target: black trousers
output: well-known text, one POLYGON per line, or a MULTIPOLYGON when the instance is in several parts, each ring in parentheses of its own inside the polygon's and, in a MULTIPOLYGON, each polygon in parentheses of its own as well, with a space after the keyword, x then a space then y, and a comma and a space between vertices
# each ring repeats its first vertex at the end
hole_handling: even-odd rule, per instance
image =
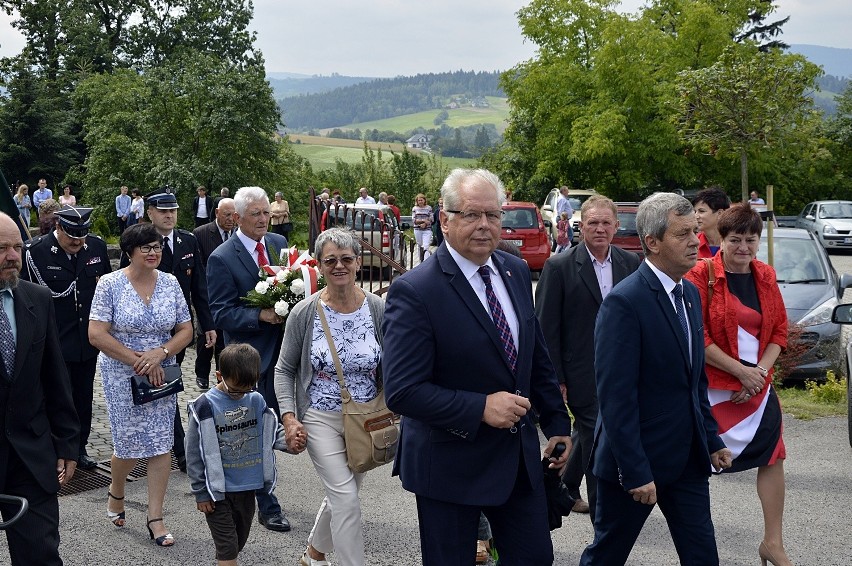
POLYGON ((80 433, 79 454, 87 454, 86 446, 90 435, 93 409, 93 387, 97 358, 78 362, 64 362, 70 378, 73 403, 80 422, 80 433))
POLYGON ((224 332, 217 329, 217 340, 214 348, 206 348, 206 338, 204 334, 197 334, 196 341, 196 350, 195 373, 197 379, 203 382, 208 382, 211 370, 212 363, 215 357, 215 369, 219 370, 219 357, 222 350, 225 346, 224 341, 224 332))
MULTIPOLYGON (((572 449, 569 459, 569 468, 575 470, 578 465, 586 479, 587 499, 590 509, 589 517, 593 525, 595 521, 597 496, 596 492, 597 478, 591 473, 590 466, 591 451, 594 443, 594 432, 599 410, 596 399, 592 404, 584 406, 575 406, 569 401, 569 407, 574 418, 574 428, 577 438, 577 442, 572 449)), ((579 496, 579 479, 575 485, 571 485, 569 476, 563 476, 563 480, 572 496, 579 496)))
MULTIPOLYGON (((172 450, 178 462, 185 461, 185 433, 182 423, 180 402, 177 402, 174 420, 174 444, 172 450)), ((177 365, 181 365, 185 355, 185 349, 176 355, 176 359, 177 365)))
MULTIPOLYGON (((5 460, 5 477, 0 483, 0 493, 27 498, 30 507, 21 519, 6 531, 6 535, 12 566, 25 566, 34 565, 55 566, 64 564, 59 556, 59 510, 57 494, 45 492, 11 446, 1 440, 4 445, 0 450, 5 460)), ((4 521, 12 518, 20 508, 9 504, 0 504, 0 512, 4 521)))

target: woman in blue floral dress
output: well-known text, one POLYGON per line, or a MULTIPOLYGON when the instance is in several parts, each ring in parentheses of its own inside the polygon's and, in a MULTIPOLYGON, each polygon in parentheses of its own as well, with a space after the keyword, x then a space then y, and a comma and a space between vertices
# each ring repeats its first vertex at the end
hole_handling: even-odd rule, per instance
POLYGON ((107 517, 117 527, 124 527, 125 515, 123 503, 126 478, 135 466, 137 458, 148 458, 148 532, 159 546, 171 546, 175 542, 163 523, 163 504, 169 476, 176 394, 138 406, 133 404, 130 382, 133 375, 146 375, 153 385, 162 385, 164 377, 162 366, 175 364, 175 354, 187 346, 192 339, 193 331, 188 308, 177 280, 171 275, 157 270, 162 254, 162 239, 151 224, 138 224, 124 230, 119 247, 130 256, 130 266, 102 277, 98 283, 91 310, 89 329, 90 343, 101 351, 99 357, 100 369, 111 428, 114 451, 111 462, 112 482, 109 489, 107 517))

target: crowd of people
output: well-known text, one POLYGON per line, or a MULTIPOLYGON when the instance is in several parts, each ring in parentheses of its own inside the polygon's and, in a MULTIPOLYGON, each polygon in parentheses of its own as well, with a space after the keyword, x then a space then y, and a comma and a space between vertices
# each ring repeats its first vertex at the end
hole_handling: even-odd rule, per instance
MULTIPOLYGON (((691 202, 673 193, 654 193, 639 205, 636 222, 645 258, 611 245, 619 224, 615 203, 602 195, 591 196, 581 205, 578 243, 564 242, 546 263, 533 298, 530 270, 516 254, 499 249, 505 188, 497 176, 483 169, 455 169, 444 181, 436 208, 418 193, 412 211, 413 229, 422 254, 421 265, 395 279, 383 298, 358 287, 362 239, 348 228, 332 227, 318 234, 311 251, 326 285, 283 315, 274 308, 254 308, 244 300, 274 259, 287 255, 293 224, 287 201, 256 186, 212 197, 200 186, 192 203, 193 232, 177 227, 178 201, 167 187, 142 195, 123 186, 115 201, 122 255, 117 272, 112 270, 104 241, 90 233, 92 209, 78 204, 66 186, 42 236, 24 243, 14 219, 0 213, 0 415, 33 430, 0 437, 0 492, 27 497, 30 511, 6 532, 12 564, 61 564, 57 491, 80 469, 97 466, 87 452, 96 364, 99 368, 114 449, 104 510, 111 529, 126 527, 125 484, 138 459, 147 458, 147 532, 159 548, 180 544, 168 530, 166 495, 173 451, 209 528, 218 564, 236 564, 255 520, 270 531, 287 532, 292 527, 276 494, 276 450, 309 456, 325 493, 298 562, 304 566, 328 566, 330 553, 343 566, 366 564, 360 490, 367 473, 352 470, 347 458, 342 393, 363 404, 384 395, 388 408, 401 417, 393 473, 416 499, 423 565, 442 566, 484 560, 481 541, 496 545, 502 565, 554 563, 543 468, 559 472, 574 501, 586 503, 595 538, 582 554, 580 565, 624 564, 651 510, 658 505, 666 518, 678 554, 683 564, 719 564, 710 506, 710 474, 757 469, 757 491, 764 517, 764 536, 756 551, 765 565, 789 566, 782 535, 785 485, 781 407, 772 384, 773 364, 786 345, 787 320, 773 268, 756 259, 763 222, 749 202, 732 204, 720 187, 706 188, 691 202), (195 382, 205 392, 183 408, 168 387, 192 342, 196 343, 195 382), (166 392, 149 402, 135 397, 139 382, 166 392), (585 477, 586 502, 579 490, 585 477)), ((33 195, 21 184, 14 199, 23 219, 55 200, 42 182, 33 195)), ((377 203, 363 187, 356 203, 377 203)), ((380 194, 378 202, 396 207, 394 195, 380 194)), ((558 213, 571 218, 570 203, 558 213)), ((13 511, 0 503, 4 519, 13 511)))

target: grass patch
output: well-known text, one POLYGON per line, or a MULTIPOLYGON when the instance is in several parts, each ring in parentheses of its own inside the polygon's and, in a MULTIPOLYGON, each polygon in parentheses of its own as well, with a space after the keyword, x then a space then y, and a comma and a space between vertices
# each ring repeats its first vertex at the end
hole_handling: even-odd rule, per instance
MULTIPOLYGON (((291 143, 290 146, 296 153, 309 161, 314 171, 333 169, 337 158, 346 163, 356 164, 361 163, 363 155, 363 141, 355 140, 347 140, 314 136, 290 135, 291 139, 300 139, 302 143, 291 143)), ((477 164, 475 159, 443 157, 441 162, 451 169, 457 167, 473 167, 477 164)), ((368 142, 372 146, 382 146, 383 160, 388 162, 391 158, 391 150, 401 153, 403 144, 396 144, 368 142)), ((418 150, 409 149, 410 152, 427 157, 418 150)))
POLYGON ((810 381, 804 384, 776 387, 783 411, 799 419, 810 420, 814 418, 832 416, 841 416, 847 414, 847 379, 839 379, 829 370, 825 383, 820 384, 810 381))

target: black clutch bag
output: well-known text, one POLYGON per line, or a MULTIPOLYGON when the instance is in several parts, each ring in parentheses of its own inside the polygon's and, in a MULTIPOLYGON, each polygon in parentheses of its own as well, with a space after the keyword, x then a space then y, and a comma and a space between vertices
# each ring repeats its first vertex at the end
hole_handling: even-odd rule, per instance
POLYGON ((131 379, 131 387, 134 405, 142 405, 158 399, 184 391, 184 386, 182 380, 182 373, 179 365, 163 366, 165 382, 160 386, 156 387, 152 386, 146 375, 134 375, 131 379))

